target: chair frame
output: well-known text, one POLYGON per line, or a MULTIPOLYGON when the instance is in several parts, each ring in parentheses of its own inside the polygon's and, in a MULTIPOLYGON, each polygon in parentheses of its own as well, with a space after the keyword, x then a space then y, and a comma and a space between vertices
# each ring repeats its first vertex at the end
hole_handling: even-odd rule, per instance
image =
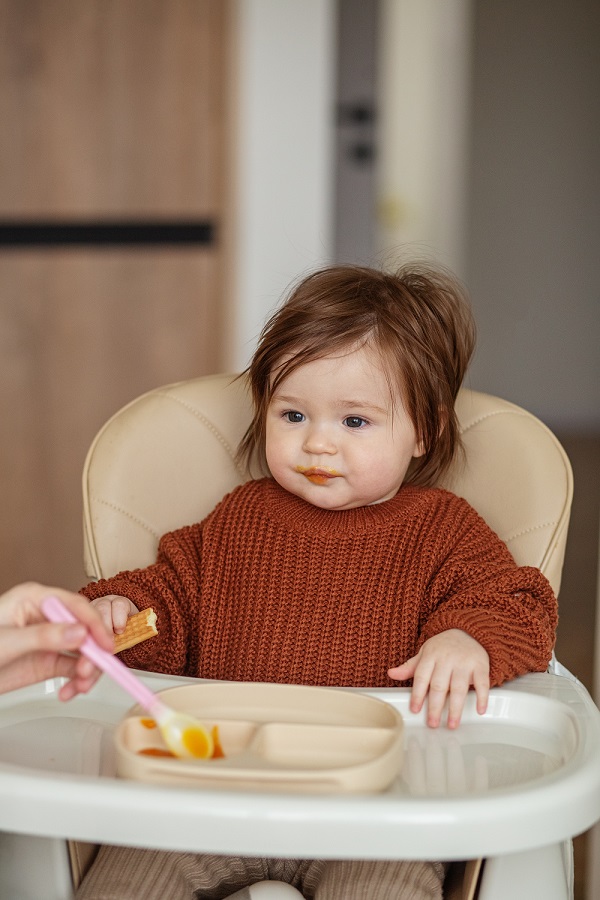
MULTIPOLYGON (((147 565, 154 559, 160 534, 205 516, 226 491, 250 477, 236 462, 235 450, 249 420, 249 400, 245 382, 231 375, 216 375, 157 388, 131 402, 108 421, 90 447, 83 471, 85 568, 90 578, 106 577, 121 569, 147 565)), ((470 501, 508 545, 518 563, 539 566, 558 594, 573 489, 571 468, 562 447, 548 429, 530 413, 506 401, 466 389, 461 391, 456 405, 466 454, 448 472, 442 484, 470 501)), ((544 840, 522 854, 510 841, 510 828, 499 843, 492 843, 479 883, 479 900, 497 900, 510 890, 514 900, 529 900, 543 881, 548 890, 545 900, 565 900, 572 895, 572 866, 569 837, 600 819, 600 779, 587 756, 579 760, 582 772, 569 774, 569 791, 576 808, 569 822, 547 816, 543 821, 544 840), (582 788, 583 768, 586 776, 586 794, 582 788)), ((587 753, 600 753, 600 714, 582 686, 563 675, 530 675, 506 687, 508 695, 556 696, 570 708, 577 708, 577 725, 586 742, 587 753)), ((272 838, 285 840, 285 829, 308 838, 311 832, 294 824, 300 808, 311 810, 310 798, 299 798, 279 819, 278 804, 253 797, 252 806, 259 812, 263 808, 272 838)), ((473 843, 470 852, 449 854, 446 858, 475 857, 465 869, 455 870, 454 897, 471 900, 477 883, 480 853, 473 843)), ((94 846, 70 842, 75 880, 82 876, 94 846)), ((360 827, 352 824, 351 804, 341 802, 339 812, 328 809, 342 831, 360 827)), ((217 804, 210 844, 229 816, 226 796, 217 804)), ((387 810, 391 828, 401 828, 384 798, 372 803, 372 809, 387 810)), ((151 686, 174 683, 172 678, 144 674, 151 686)), ((59 834, 46 824, 47 840, 60 842, 59 834)), ((269 889, 265 886, 253 886, 252 898, 269 889)), ((0 828, 10 831, 10 817, 4 822, 0 812, 0 828)), ((239 835, 253 842, 246 823, 239 835)), ((344 852, 340 844, 335 844, 335 853, 344 852)), ((104 839, 99 830, 91 839, 104 839)), ((379 834, 385 835, 383 818, 379 834)), ((228 848, 221 840, 219 852, 228 848)), ((381 852, 371 846, 369 854, 381 852)))

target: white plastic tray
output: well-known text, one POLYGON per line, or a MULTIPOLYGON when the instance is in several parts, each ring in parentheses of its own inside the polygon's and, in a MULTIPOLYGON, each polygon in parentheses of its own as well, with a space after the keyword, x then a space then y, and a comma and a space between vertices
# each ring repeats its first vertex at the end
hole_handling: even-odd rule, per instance
MULTIPOLYGON (((379 794, 334 796, 213 789, 138 783, 117 778, 113 731, 131 705, 127 696, 104 677, 89 696, 62 705, 56 697, 58 683, 50 682, 0 697, 0 831, 179 849, 311 857, 435 858, 456 859, 512 853, 559 842, 585 830, 600 819, 600 713, 582 686, 564 677, 532 674, 492 692, 487 715, 477 716, 471 695, 459 730, 427 729, 423 714, 413 715, 408 711, 408 690, 386 689, 362 692, 391 703, 404 717, 404 766, 388 791, 379 794)), ((143 680, 154 690, 203 682, 142 673, 143 680)))

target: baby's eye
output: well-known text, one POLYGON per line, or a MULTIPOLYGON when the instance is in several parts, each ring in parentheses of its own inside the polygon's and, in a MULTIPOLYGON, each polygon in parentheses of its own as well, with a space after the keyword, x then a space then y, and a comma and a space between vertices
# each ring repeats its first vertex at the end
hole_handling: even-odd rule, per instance
POLYGON ((364 425, 368 424, 364 418, 357 416, 348 416, 342 421, 346 426, 350 428, 360 428, 364 425))
POLYGON ((283 415, 283 417, 292 423, 299 423, 304 421, 304 415, 297 411, 286 411, 283 415))

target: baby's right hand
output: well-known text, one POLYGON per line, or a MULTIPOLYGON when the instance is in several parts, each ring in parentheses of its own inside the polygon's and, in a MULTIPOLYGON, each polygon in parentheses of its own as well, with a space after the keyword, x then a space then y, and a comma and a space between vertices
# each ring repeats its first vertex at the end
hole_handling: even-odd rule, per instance
POLYGON ((109 595, 90 601, 100 615, 106 627, 111 631, 117 634, 122 633, 125 629, 128 617, 132 616, 138 612, 137 608, 128 598, 118 595, 109 595))

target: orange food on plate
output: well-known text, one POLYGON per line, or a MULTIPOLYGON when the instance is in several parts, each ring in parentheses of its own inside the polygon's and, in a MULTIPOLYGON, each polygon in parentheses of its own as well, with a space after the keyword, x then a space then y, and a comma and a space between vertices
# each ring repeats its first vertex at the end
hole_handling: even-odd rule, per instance
POLYGON ((214 725, 211 731, 211 735, 213 740, 213 753, 211 758, 215 759, 220 758, 225 758, 225 754, 221 745, 219 737, 219 731, 218 726, 214 725))
MULTIPOLYGON (((221 745, 219 735, 219 729, 216 724, 211 730, 211 735, 213 742, 213 752, 210 758, 213 759, 225 758, 225 754, 221 745)), ((160 757, 176 758, 174 754, 166 748, 156 747, 146 747, 137 751, 138 755, 142 755, 160 757)), ((143 718, 139 720, 143 726, 149 729, 157 727, 155 721, 149 718, 143 718)), ((201 754, 196 754, 201 758, 201 754)))
POLYGON ((154 747, 146 747, 148 748, 143 748, 138 751, 138 755, 142 755, 160 757, 170 757, 174 758, 174 754, 170 751, 166 749, 162 748, 154 747))
POLYGON ((193 757, 201 759, 210 758, 210 737, 204 728, 191 727, 182 730, 181 737, 181 743, 187 752, 193 757))

